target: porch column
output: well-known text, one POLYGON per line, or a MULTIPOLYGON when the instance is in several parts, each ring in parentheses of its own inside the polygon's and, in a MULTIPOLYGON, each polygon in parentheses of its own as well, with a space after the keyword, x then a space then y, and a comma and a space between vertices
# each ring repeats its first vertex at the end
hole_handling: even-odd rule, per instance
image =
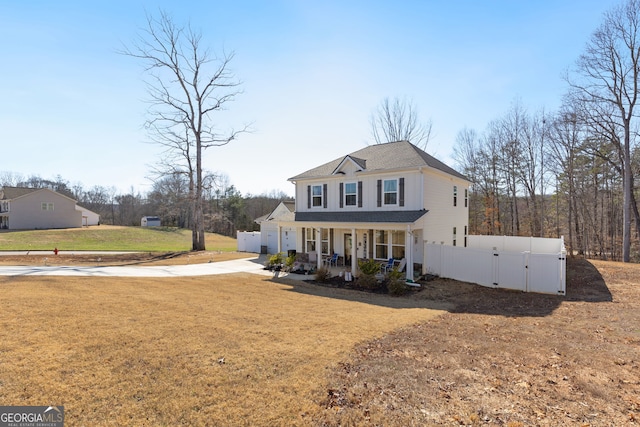
POLYGON ((282 227, 278 224, 277 229, 277 253, 281 253, 282 251, 281 235, 282 235, 281 231, 282 227))
POLYGON ((317 268, 319 268, 322 266, 321 239, 322 232, 322 228, 318 228, 316 234, 316 238, 315 242, 317 258, 317 268))
POLYGON ((355 228, 352 228, 351 233, 352 231, 352 242, 351 265, 351 271, 354 276, 357 274, 358 270, 358 262, 357 264, 358 256, 358 250, 357 233, 355 228))
POLYGON ((406 280, 409 280, 413 281, 413 245, 414 247, 413 238, 413 234, 409 225, 407 225, 407 232, 405 240, 405 249, 406 265, 405 269, 406 273, 406 280))

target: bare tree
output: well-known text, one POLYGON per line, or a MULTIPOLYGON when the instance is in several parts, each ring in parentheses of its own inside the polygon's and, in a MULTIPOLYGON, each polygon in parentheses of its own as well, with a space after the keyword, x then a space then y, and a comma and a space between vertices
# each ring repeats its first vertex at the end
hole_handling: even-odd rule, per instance
POLYGON ((220 133, 213 123, 213 114, 221 110, 240 93, 239 82, 229 68, 233 53, 216 56, 203 46, 201 33, 195 31, 188 26, 184 27, 177 26, 168 14, 161 11, 159 17, 147 16, 147 26, 129 48, 125 47, 121 53, 141 60, 145 65, 149 78, 147 85, 150 105, 146 127, 152 141, 166 149, 157 171, 166 175, 183 174, 189 181, 189 199, 192 205, 192 250, 205 250, 203 208, 203 193, 207 175, 203 168, 203 151, 210 147, 226 145, 248 128, 220 133))
POLYGON ((431 120, 425 123, 421 123, 418 118, 418 113, 416 108, 412 102, 405 99, 394 98, 393 100, 385 98, 370 119, 372 136, 376 144, 406 140, 412 143, 424 151, 431 137, 432 128, 432 124, 431 120))
POLYGON ((640 71, 640 0, 629 0, 624 4, 614 8, 605 14, 603 23, 592 35, 585 52, 579 57, 573 74, 567 77, 573 99, 584 104, 592 115, 604 110, 614 112, 611 116, 599 118, 613 126, 615 132, 621 135, 618 141, 612 141, 618 149, 623 171, 623 262, 630 262, 632 185, 631 148, 633 141, 633 131, 637 117, 635 108, 638 103, 640 71))

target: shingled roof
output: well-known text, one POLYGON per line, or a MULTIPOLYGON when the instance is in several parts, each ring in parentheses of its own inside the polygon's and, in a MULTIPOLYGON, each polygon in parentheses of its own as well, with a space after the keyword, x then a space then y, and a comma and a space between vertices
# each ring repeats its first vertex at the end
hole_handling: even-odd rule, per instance
POLYGON ((400 141, 388 143, 371 145, 359 150, 292 177, 288 181, 294 181, 302 179, 307 179, 318 178, 332 175, 338 166, 347 156, 353 159, 357 159, 357 163, 363 167, 367 172, 407 168, 430 167, 441 171, 451 175, 468 181, 468 178, 407 141, 400 141))
POLYGON ((5 200, 10 200, 18 198, 30 193, 40 190, 35 188, 13 187, 0 187, 0 199, 5 200))

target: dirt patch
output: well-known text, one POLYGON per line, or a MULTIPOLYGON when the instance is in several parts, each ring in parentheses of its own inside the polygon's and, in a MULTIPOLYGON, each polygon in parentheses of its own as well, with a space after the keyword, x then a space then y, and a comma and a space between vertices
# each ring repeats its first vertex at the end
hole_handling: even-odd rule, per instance
POLYGON ((640 283, 640 266, 606 262, 569 260, 566 297, 532 294, 485 288, 448 280, 433 281, 415 297, 450 302, 456 306, 448 313, 425 323, 404 327, 382 338, 361 344, 329 377, 323 413, 316 425, 482 425, 491 426, 568 425, 589 426, 634 425, 640 422, 640 283))

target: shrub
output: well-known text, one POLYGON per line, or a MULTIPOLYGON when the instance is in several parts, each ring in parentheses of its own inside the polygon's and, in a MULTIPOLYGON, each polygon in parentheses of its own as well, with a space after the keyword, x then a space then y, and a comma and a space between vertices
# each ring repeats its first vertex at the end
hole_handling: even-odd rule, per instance
POLYGON ((285 263, 286 269, 290 271, 292 268, 296 260, 296 255, 290 255, 285 259, 285 263))
POLYGON ((376 289, 382 286, 381 285, 375 275, 380 272, 380 263, 372 259, 368 259, 366 260, 359 260, 358 262, 360 273, 357 282, 360 287, 367 289, 376 289))
POLYGON ((378 280, 375 275, 371 274, 367 274, 361 273, 357 278, 357 284, 361 287, 365 289, 371 289, 371 290, 380 288, 381 284, 378 280))
POLYGON ((380 266, 379 262, 378 262, 373 259, 367 259, 365 260, 358 260, 358 264, 360 272, 364 274, 373 276, 380 272, 380 266))
POLYGON ((325 283, 329 281, 331 277, 331 273, 328 267, 324 266, 320 266, 316 271, 315 276, 315 280, 322 283, 325 283))
POLYGON ((388 292, 392 295, 397 296, 405 294, 408 289, 405 280, 403 273, 394 268, 388 275, 389 279, 387 286, 388 292))
POLYGON ((276 254, 272 255, 269 257, 267 267, 270 268, 277 268, 281 266, 283 262, 283 256, 280 252, 276 254))
POLYGON ((395 296, 399 296, 403 295, 407 292, 408 288, 405 282, 403 281, 395 280, 391 280, 387 285, 387 287, 389 294, 395 296))

